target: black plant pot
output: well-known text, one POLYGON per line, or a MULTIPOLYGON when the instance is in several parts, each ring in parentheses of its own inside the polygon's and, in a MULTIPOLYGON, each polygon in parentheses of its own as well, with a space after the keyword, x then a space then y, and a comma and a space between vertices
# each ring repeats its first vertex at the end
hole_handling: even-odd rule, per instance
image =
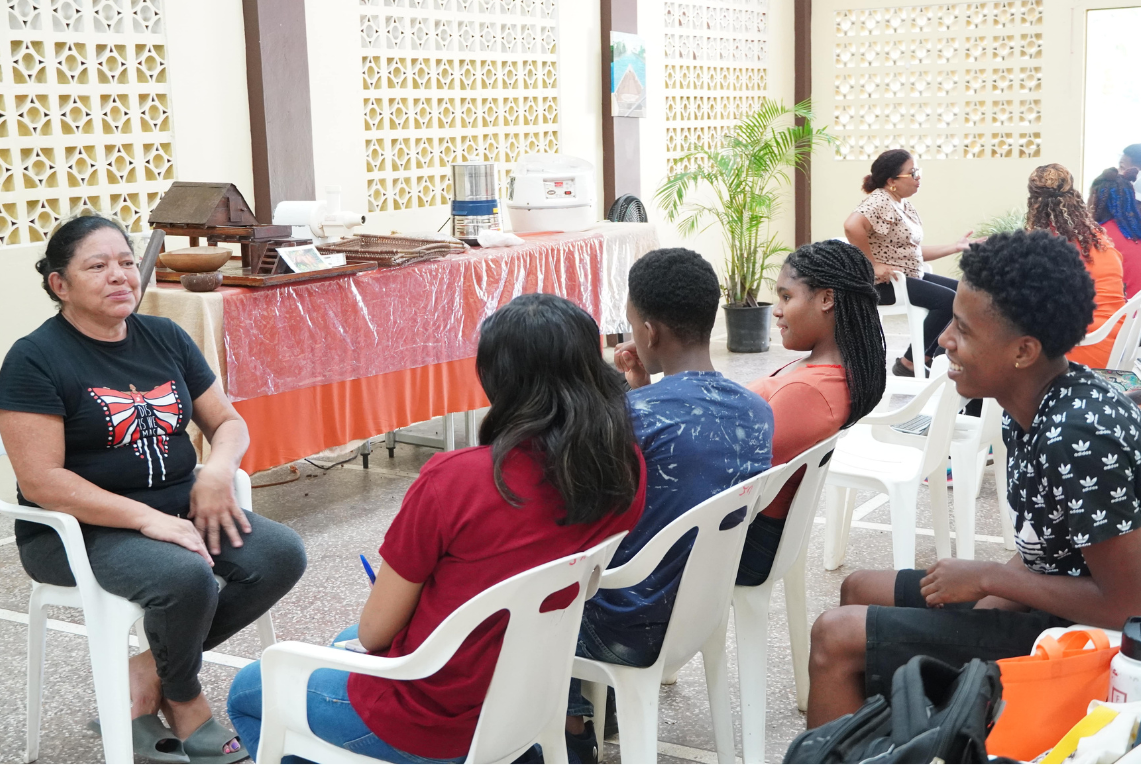
POLYGON ((757 306, 724 306, 728 338, 727 345, 729 351, 739 353, 768 352, 771 320, 771 304, 761 304, 757 306))

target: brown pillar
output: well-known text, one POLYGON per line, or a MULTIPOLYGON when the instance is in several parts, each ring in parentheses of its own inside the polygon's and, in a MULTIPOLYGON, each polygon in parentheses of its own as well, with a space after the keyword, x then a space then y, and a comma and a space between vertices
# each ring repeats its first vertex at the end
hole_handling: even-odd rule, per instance
POLYGON ((246 61, 251 130, 255 213, 259 223, 271 223, 273 208, 282 200, 310 200, 316 197, 304 0, 243 0, 246 46, 246 61))
MULTIPOLYGON (((812 71, 811 32, 812 0, 794 0, 794 100, 798 103, 810 98, 812 94, 812 71)), ((811 158, 808 158, 804 173, 796 173, 794 182, 795 238, 797 247, 812 241, 811 203, 811 158)))
POLYGON ((637 34, 637 0, 600 0, 600 17, 602 64, 602 119, 603 165, 602 170, 604 197, 601 213, 605 214, 618 196, 630 193, 641 197, 640 170, 640 122, 638 118, 614 117, 612 113, 610 33, 614 31, 637 34))

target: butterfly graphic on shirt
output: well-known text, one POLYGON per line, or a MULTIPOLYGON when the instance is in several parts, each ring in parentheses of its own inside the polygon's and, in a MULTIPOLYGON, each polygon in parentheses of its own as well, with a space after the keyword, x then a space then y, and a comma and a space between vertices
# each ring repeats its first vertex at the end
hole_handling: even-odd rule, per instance
POLYGON ((105 388, 89 388, 89 393, 103 410, 108 430, 107 448, 131 447, 139 458, 146 460, 148 467, 148 487, 153 486, 156 465, 160 470, 161 480, 166 481, 165 459, 169 448, 169 438, 181 425, 183 409, 173 380, 141 393, 131 384, 128 392, 105 388))

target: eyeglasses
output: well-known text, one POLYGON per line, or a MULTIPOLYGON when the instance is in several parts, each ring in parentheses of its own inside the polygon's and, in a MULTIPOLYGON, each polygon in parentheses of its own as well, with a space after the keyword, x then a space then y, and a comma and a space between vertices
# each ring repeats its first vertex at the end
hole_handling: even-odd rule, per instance
POLYGON ((910 172, 900 175, 894 177, 897 178, 910 177, 916 180, 920 180, 922 172, 921 168, 913 168, 910 172))

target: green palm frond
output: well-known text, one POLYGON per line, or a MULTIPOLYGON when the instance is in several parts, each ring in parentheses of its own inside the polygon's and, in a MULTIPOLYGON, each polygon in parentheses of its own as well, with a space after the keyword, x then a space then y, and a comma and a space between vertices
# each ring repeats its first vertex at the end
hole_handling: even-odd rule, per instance
POLYGON ((756 305, 763 284, 772 282, 785 254, 790 250, 768 231, 791 182, 791 173, 804 170, 812 152, 819 144, 836 142, 824 129, 814 129, 812 108, 808 100, 789 108, 782 102, 764 98, 755 112, 742 119, 716 146, 693 146, 678 161, 694 168, 672 174, 658 190, 654 198, 668 220, 676 223, 682 236, 689 236, 719 224, 727 250, 722 286, 728 305, 756 305), (688 201, 699 190, 711 196, 708 202, 688 201))

